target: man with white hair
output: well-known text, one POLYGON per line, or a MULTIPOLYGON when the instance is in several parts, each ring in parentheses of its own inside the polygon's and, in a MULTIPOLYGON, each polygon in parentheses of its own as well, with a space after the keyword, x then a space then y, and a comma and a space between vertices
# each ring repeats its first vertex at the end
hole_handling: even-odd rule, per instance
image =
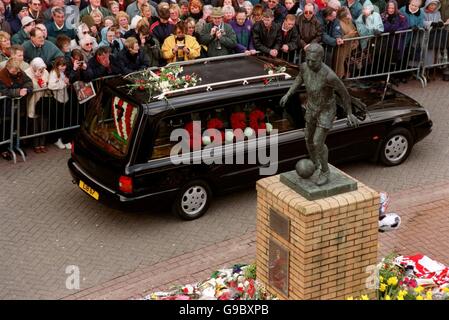
POLYGON ((56 40, 57 36, 63 34, 67 36, 71 39, 75 39, 75 32, 74 30, 67 27, 65 21, 65 13, 63 9, 64 8, 55 7, 51 9, 52 19, 52 20, 46 23, 47 33, 48 33, 48 37, 52 37, 56 40))

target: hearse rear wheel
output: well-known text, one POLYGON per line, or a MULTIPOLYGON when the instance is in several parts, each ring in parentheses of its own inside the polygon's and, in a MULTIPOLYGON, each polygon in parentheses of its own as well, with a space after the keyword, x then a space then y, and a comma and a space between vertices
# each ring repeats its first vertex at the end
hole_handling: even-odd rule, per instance
POLYGON ((405 161, 409 155, 413 146, 413 139, 412 135, 408 129, 399 127, 392 130, 387 136, 384 141, 382 145, 380 157, 381 162, 387 166, 393 166, 398 165, 405 161))
POLYGON ((178 195, 176 200, 173 206, 173 212, 181 218, 185 220, 193 220, 198 218, 202 216, 208 209, 211 201, 212 195, 211 190, 209 186, 205 181, 201 180, 196 180, 191 182, 190 182, 183 187, 178 195))

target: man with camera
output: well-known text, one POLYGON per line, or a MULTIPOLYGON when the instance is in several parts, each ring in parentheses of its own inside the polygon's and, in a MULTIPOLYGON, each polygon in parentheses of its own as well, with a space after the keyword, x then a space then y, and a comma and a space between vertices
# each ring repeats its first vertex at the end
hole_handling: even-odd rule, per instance
POLYGON ((213 8, 211 16, 212 20, 212 23, 207 23, 204 28, 200 34, 200 42, 208 47, 207 52, 209 57, 227 55, 233 53, 233 50, 237 44, 237 38, 235 32, 229 24, 223 22, 223 14, 222 9, 218 7, 219 8, 213 8))
POLYGON ((181 21, 177 23, 175 27, 172 35, 166 38, 163 44, 162 49, 162 55, 165 60, 169 63, 179 61, 185 61, 194 59, 200 56, 201 47, 197 41, 194 37, 186 34, 186 28, 185 23, 181 21))

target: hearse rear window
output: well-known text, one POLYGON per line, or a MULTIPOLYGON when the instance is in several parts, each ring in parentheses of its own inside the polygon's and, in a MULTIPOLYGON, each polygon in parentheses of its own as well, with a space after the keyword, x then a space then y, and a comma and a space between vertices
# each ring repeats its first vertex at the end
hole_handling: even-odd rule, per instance
POLYGON ((136 123, 138 112, 138 108, 125 100, 116 96, 105 96, 104 99, 96 105, 91 107, 94 109, 90 111, 84 125, 84 129, 95 143, 112 155, 117 157, 121 157, 125 156, 128 150, 130 140, 136 123))

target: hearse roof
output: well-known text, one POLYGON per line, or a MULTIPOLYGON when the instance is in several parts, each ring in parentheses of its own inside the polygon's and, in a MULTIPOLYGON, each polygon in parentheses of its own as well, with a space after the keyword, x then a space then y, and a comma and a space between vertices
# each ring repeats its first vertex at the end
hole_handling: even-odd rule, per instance
MULTIPOLYGON (((277 76, 271 75, 278 81, 282 81, 296 77, 298 73, 298 67, 282 60, 256 56, 249 56, 239 54, 230 56, 201 59, 171 64, 167 66, 175 65, 182 66, 183 70, 183 74, 195 74, 202 79, 196 86, 183 89, 175 90, 162 94, 157 94, 149 101, 154 101, 177 96, 184 96, 190 93, 195 93, 240 87, 249 84, 262 84, 265 80, 271 78, 266 67, 270 67, 277 76), (285 67, 285 71, 276 71, 276 67, 285 67)), ((128 76, 109 79, 108 82, 109 86, 120 91, 124 95, 130 96, 129 91, 126 85, 132 83, 128 76)), ((149 100, 148 92, 136 90, 132 94, 132 99, 142 104, 148 104, 149 100)))

